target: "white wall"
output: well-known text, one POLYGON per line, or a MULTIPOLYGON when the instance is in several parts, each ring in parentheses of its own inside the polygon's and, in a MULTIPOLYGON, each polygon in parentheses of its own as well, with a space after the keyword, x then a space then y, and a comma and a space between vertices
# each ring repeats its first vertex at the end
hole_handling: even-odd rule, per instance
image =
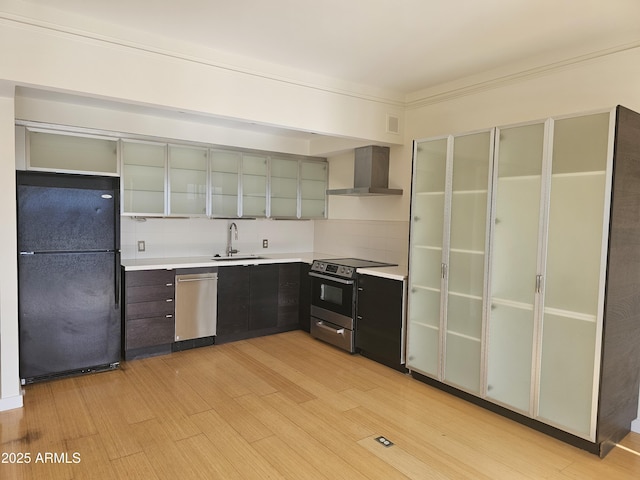
POLYGON ((409 224, 408 220, 401 221, 338 219, 328 219, 315 221, 314 240, 314 251, 344 257, 353 257, 391 263, 406 267, 408 262, 408 244, 409 224))
MULTIPOLYGON (((328 203, 328 214, 331 219, 382 220, 389 221, 407 221, 410 202, 411 162, 411 148, 410 143, 408 147, 400 146, 391 147, 390 151, 389 174, 389 188, 401 188, 404 193, 400 196, 329 196, 328 203)), ((328 157, 329 165, 329 189, 351 188, 354 184, 354 166, 355 152, 351 150, 340 154, 328 157)))
POLYGON ((126 42, 118 42, 109 37, 58 31, 41 22, 16 22, 6 16, 0 19, 0 56, 3 60, 0 79, 26 86, 120 101, 137 105, 158 106, 173 112, 189 112, 336 136, 365 139, 380 142, 398 143, 399 137, 386 131, 387 113, 401 117, 402 105, 392 101, 382 101, 308 83, 296 82, 217 64, 208 58, 153 48, 139 49, 126 42))
POLYGON ((204 118, 199 122, 192 117, 173 115, 161 116, 162 110, 141 109, 128 107, 124 105, 107 102, 99 102, 93 105, 89 104, 73 103, 64 99, 83 100, 72 96, 41 95, 29 96, 21 95, 19 91, 15 101, 16 119, 75 127, 80 127, 102 131, 162 138, 167 139, 281 152, 306 156, 310 150, 310 143, 307 139, 228 127, 209 122, 204 118))
POLYGON ((0 215, 2 230, 0 237, 0 263, 2 267, 2 275, 0 275, 0 411, 22 406, 18 369, 18 316, 17 293, 17 261, 15 169, 14 154, 15 139, 13 88, 0 84, 1 89, 0 95, 7 94, 11 96, 0 96, 0 215))
POLYGON ((621 104, 636 111, 640 111, 640 47, 582 63, 575 64, 542 74, 480 86, 476 91, 444 101, 426 98, 413 103, 417 106, 410 105, 406 112, 405 142, 443 134, 465 132, 483 128, 533 120, 555 115, 570 114, 611 107, 621 104))

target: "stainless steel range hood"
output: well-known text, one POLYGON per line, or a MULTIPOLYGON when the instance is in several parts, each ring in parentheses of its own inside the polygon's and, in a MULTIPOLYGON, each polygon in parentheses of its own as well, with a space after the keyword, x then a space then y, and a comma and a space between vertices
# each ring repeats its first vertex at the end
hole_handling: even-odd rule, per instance
POLYGON ((389 169, 389 147, 376 146, 372 145, 355 149, 354 176, 354 187, 345 189, 332 189, 325 191, 329 195, 365 196, 384 195, 402 195, 402 189, 392 189, 388 188, 389 169))

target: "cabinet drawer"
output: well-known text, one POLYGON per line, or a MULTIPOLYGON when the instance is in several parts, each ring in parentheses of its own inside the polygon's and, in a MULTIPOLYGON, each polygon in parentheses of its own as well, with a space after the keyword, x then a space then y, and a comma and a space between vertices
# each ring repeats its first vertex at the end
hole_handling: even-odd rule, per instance
POLYGON ((160 300, 174 299, 174 294, 175 290, 173 284, 169 284, 127 287, 125 294, 125 303, 129 304, 141 302, 146 302, 160 300))
POLYGON ((174 316, 174 304, 173 299, 162 299, 162 300, 134 303, 126 305, 126 317, 127 321, 138 318, 163 316, 170 315, 174 316))
POLYGON ((127 288, 134 287, 155 285, 155 286, 171 284, 173 286, 175 279, 175 272, 172 270, 145 270, 143 271, 132 271, 126 272, 125 280, 127 288))
POLYGON ((125 334, 125 349, 128 350, 139 348, 173 343, 175 334, 175 325, 173 317, 157 316, 159 317, 143 318, 128 321, 125 334))

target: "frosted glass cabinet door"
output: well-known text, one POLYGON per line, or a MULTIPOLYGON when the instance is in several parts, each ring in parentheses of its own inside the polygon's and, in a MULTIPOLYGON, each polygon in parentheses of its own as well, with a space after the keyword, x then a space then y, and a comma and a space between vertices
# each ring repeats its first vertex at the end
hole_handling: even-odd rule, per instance
POLYGON ((232 151, 218 150, 211 150, 210 154, 211 160, 211 215, 221 217, 237 217, 239 214, 239 199, 238 195, 239 189, 239 172, 241 160, 241 153, 232 151))
POLYGON ((243 154, 242 163, 242 210, 241 212, 243 217, 265 217, 267 214, 267 156, 248 154, 243 154))
POLYGON ((489 207, 488 199, 490 179, 489 175, 492 156, 492 131, 454 137, 449 252, 447 275, 446 333, 445 346, 444 381, 478 394, 480 387, 482 358, 481 357, 485 280, 486 237, 489 207))
POLYGON ((29 168, 56 171, 82 172, 104 174, 118 174, 117 147, 118 140, 113 139, 96 137, 90 137, 34 131, 29 130, 28 134, 29 146, 29 168))
POLYGON ((538 273, 538 252, 541 235, 540 228, 541 197, 545 125, 541 123, 498 130, 496 135, 499 139, 496 153, 497 157, 494 190, 495 203, 490 298, 487 374, 487 397, 529 415, 531 406, 532 377, 536 291, 536 277, 538 273))
POLYGON ((178 146, 169 146, 170 214, 197 215, 206 215, 207 178, 207 150, 199 148, 178 146))
POLYGON ((279 217, 296 218, 298 214, 298 160, 271 158, 270 169, 270 179, 271 185, 270 196, 271 202, 270 217, 279 217))
POLYGON ((596 359, 598 308, 604 256, 602 250, 609 133, 609 113, 603 113, 555 121, 553 146, 546 272, 539 402, 538 414, 542 420, 558 425, 579 435, 589 436, 594 421, 592 399, 594 388, 594 367, 596 359))
POLYGON ((325 218, 326 214, 327 165, 325 162, 300 161, 300 184, 301 206, 301 218, 325 218))
POLYGON ((439 373, 440 343, 440 328, 442 312, 442 274, 445 213, 445 195, 448 139, 444 138, 416 143, 414 155, 414 176, 409 275, 409 291, 408 366, 423 373, 437 377, 439 373))
POLYGON ((166 155, 166 145, 153 143, 122 141, 122 152, 123 172, 122 176, 123 200, 123 212, 139 214, 157 214, 161 215, 165 213, 166 155))

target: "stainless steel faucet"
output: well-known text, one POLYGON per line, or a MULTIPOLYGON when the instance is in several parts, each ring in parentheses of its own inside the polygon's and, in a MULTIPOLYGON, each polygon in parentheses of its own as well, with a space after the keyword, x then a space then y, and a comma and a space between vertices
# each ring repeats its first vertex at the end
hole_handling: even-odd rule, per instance
POLYGON ((231 222, 229 226, 227 233, 227 241, 226 254, 227 256, 231 256, 236 253, 238 253, 238 250, 233 248, 232 243, 232 229, 235 229, 235 240, 238 240, 238 230, 237 226, 235 222, 231 222))

